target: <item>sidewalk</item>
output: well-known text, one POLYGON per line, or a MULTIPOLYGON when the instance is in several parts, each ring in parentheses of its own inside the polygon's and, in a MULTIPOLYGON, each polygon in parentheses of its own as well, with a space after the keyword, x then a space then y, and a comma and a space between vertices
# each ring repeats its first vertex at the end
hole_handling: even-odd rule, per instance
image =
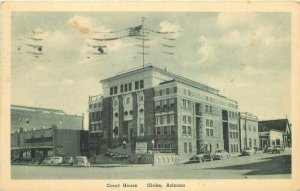
POLYGON ((91 164, 91 167, 96 167, 105 168, 120 167, 139 167, 152 166, 152 164, 91 164))

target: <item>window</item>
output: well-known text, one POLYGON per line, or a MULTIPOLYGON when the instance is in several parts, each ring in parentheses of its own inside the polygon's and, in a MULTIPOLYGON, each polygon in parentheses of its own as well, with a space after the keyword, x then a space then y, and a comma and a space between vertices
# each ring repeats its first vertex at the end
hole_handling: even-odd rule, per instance
POLYGON ((183 134, 186 135, 186 126, 183 126, 183 134))
POLYGON ((251 127, 252 126, 248 125, 248 130, 251 131, 251 127))
POLYGON ((249 147, 252 148, 252 145, 251 138, 249 138, 249 147))
POLYGON ((253 131, 255 132, 256 131, 256 127, 254 125, 253 127, 253 131))
POLYGON ((174 93, 177 93, 177 87, 174 87, 174 91, 173 89, 174 93))
POLYGON ((188 123, 191 124, 191 116, 188 116, 188 123))
POLYGON ((170 115, 170 123, 173 124, 174 124, 174 115, 170 115))
POLYGON ((140 80, 140 89, 144 88, 144 81, 142 80, 140 80))
POLYGON ((187 153, 187 143, 185 141, 184 146, 184 152, 187 153))
POLYGON ((161 133, 161 131, 160 127, 157 127, 157 135, 160 135, 161 133))
POLYGON ((205 111, 208 112, 209 112, 209 106, 207 104, 206 107, 205 111))
POLYGON ((120 91, 122 94, 123 90, 123 85, 121 85, 120 87, 120 91))
POLYGON ((163 103, 163 107, 167 107, 168 105, 168 100, 163 100, 162 103, 163 103))
POLYGON ((117 89, 118 90, 116 85, 115 87, 114 85, 114 94, 117 94, 118 93, 117 89))
POLYGON ((193 134, 191 132, 191 126, 188 126, 188 135, 189 135, 193 134))
POLYGON ((183 123, 186 124, 186 117, 188 116, 183 116, 183 123))
POLYGON ((164 115, 163 118, 163 124, 167 124, 167 115, 164 115))
POLYGON ((210 136, 213 137, 213 129, 210 129, 210 136))
POLYGON ((206 132, 206 136, 209 136, 209 129, 207 127, 206 132))
POLYGON ((135 90, 139 89, 139 81, 135 81, 135 90))
POLYGON ((170 92, 169 88, 166 89, 166 94, 169 94, 170 92))
POLYGON ((160 116, 160 124, 163 124, 163 118, 164 117, 160 116))
POLYGON ((210 120, 210 125, 208 126, 213 127, 213 120, 210 120))
POLYGON ((168 128, 170 127, 166 126, 164 128, 164 135, 168 134, 168 128))
POLYGON ((131 91, 132 89, 132 84, 130 82, 128 85, 128 91, 131 91))
POLYGON ((126 104, 130 104, 130 97, 127 97, 126 100, 126 104))
POLYGON ((254 147, 258 146, 257 145, 256 139, 254 139, 254 147))
POLYGON ((110 95, 113 95, 113 87, 111 87, 110 90, 110 95))
POLYGON ((212 106, 209 106, 209 113, 212 113, 212 106))
POLYGON ((206 119, 206 127, 209 127, 209 121, 210 120, 206 119))
POLYGON ((188 90, 188 96, 191 96, 191 92, 192 91, 188 90))
POLYGON ((158 110, 161 106, 161 101, 156 101, 155 104, 155 106, 158 110))
POLYGON ((124 87, 125 90, 123 91, 127 92, 127 84, 125 84, 124 87))
POLYGON ((144 98, 143 95, 140 95, 139 97, 139 101, 143 101, 144 98))
POLYGON ((169 101, 170 106, 174 106, 175 101, 174 98, 171 98, 169 101))
POLYGON ((189 143, 189 151, 191 154, 192 150, 192 143, 189 143))
POLYGON ((171 126, 171 134, 175 134, 175 126, 171 126))
POLYGON ((144 132, 144 124, 140 124, 140 134, 143 134, 144 132))
POLYGON ((156 117, 156 123, 158 126, 160 118, 160 117, 156 117))
POLYGON ((170 119, 171 115, 167 115, 167 123, 170 124, 170 119))

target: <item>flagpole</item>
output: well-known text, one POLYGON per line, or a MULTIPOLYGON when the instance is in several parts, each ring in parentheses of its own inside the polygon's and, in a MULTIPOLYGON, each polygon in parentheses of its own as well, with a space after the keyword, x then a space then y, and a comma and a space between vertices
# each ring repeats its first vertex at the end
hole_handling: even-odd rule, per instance
POLYGON ((145 56, 144 47, 144 37, 145 39, 144 32, 144 21, 145 17, 140 18, 142 19, 142 37, 143 35, 142 40, 142 47, 143 55, 142 53, 143 59, 143 69, 144 67, 144 54, 145 56))

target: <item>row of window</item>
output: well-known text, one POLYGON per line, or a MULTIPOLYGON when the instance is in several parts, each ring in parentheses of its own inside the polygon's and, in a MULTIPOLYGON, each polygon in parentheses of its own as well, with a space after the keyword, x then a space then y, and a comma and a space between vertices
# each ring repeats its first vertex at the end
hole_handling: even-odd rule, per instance
POLYGON ((99 103, 89 104, 89 109, 98 108, 96 107, 101 107, 102 105, 102 103, 101 102, 97 102, 99 103))
POLYGON ((214 133, 213 128, 209 127, 207 127, 206 130, 206 136, 209 137, 213 137, 214 135, 214 133))
POLYGON ((90 112, 89 114, 89 118, 92 119, 96 119, 101 118, 102 114, 102 111, 98 111, 96 112, 90 112))
POLYGON ((175 132, 175 126, 166 126, 162 127, 156 127, 156 135, 162 135, 173 134, 174 136, 175 132))
MULTIPOLYGON (((255 139, 253 139, 253 145, 252 144, 252 140, 250 137, 249 140, 249 144, 247 145, 250 149, 251 148, 257 147, 257 140, 255 139)), ((244 142, 246 145, 247 140, 245 137, 244 142)))
POLYGON ((183 130, 182 134, 185 135, 191 136, 192 134, 192 130, 191 126, 182 126, 182 132, 183 130))
POLYGON ((177 93, 177 87, 172 87, 170 88, 163 89, 157 90, 155 92, 155 96, 161 96, 170 94, 177 93))
POLYGON ((171 107, 175 105, 175 98, 172 98, 163 100, 155 101, 155 108, 158 109, 162 108, 171 107))
POLYGON ((212 106, 206 105, 205 106, 205 112, 208 113, 212 113, 212 106))
POLYGON ((238 130, 238 125, 236 124, 229 123, 229 130, 238 130))
POLYGON ((186 124, 192 124, 192 117, 190 116, 183 115, 183 123, 186 124))
POLYGON ((187 153, 188 153, 189 150, 189 153, 192 153, 192 143, 191 142, 187 143, 189 142, 184 142, 184 152, 187 153))
POLYGON ((239 137, 238 132, 236 131, 229 131, 230 138, 233 139, 238 139, 239 137))
MULTIPOLYGON (((120 85, 120 87, 116 86, 110 87, 110 95, 113 95, 118 94, 118 88, 120 91, 120 93, 132 91, 133 87, 132 89, 132 83, 128 83, 120 85)), ((136 90, 145 88, 144 87, 144 80, 139 80, 141 81, 135 81, 134 84, 134 89, 136 90)))
MULTIPOLYGON (((252 131, 252 129, 255 133, 257 131, 257 127, 254 125, 252 126, 248 124, 247 127, 248 127, 248 131, 252 131)), ((246 126, 244 123, 244 130, 246 130, 246 126)))
POLYGON ((239 152, 238 144, 231 144, 231 152, 239 152))
POLYGON ((90 131, 94 132, 92 131, 98 131, 102 130, 102 125, 100 124, 90 124, 90 131))
POLYGON ((206 119, 206 127, 213 127, 213 120, 206 119))
POLYGON ((174 124, 175 123, 174 120, 174 114, 167 114, 169 115, 164 115, 156 116, 156 125, 170 124, 174 124))
POLYGON ((192 107, 192 102, 190 100, 182 99, 182 108, 189 109, 193 108, 192 107))
POLYGON ((238 119, 238 114, 235 112, 230 111, 228 112, 229 118, 235 119, 238 119))

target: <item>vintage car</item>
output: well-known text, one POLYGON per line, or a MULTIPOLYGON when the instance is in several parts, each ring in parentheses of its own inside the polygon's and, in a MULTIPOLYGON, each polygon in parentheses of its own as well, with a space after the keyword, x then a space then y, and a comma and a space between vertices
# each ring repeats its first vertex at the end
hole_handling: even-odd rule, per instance
POLYGON ((62 163, 60 164, 64 165, 68 165, 72 166, 74 162, 74 161, 73 157, 64 157, 62 163))
POLYGON ((88 167, 90 167, 90 163, 87 158, 86 156, 77 156, 73 165, 76 166, 83 166, 87 168, 88 167))
POLYGON ((241 156, 246 156, 249 155, 247 156, 254 155, 256 154, 256 150, 255 149, 245 148, 247 149, 243 150, 241 154, 243 155, 241 156))
POLYGON ((192 162, 198 162, 200 163, 206 161, 212 161, 213 159, 213 157, 210 152, 200 152, 200 153, 195 155, 191 157, 189 161, 192 162))
POLYGON ((39 164, 44 165, 52 165, 53 159, 53 157, 47 157, 39 164))
POLYGON ((53 157, 52 165, 60 165, 63 161, 63 157, 55 156, 57 157, 53 157))
POLYGON ((213 159, 215 160, 219 160, 226 159, 230 158, 230 156, 228 152, 224 150, 217 150, 213 155, 213 159))

